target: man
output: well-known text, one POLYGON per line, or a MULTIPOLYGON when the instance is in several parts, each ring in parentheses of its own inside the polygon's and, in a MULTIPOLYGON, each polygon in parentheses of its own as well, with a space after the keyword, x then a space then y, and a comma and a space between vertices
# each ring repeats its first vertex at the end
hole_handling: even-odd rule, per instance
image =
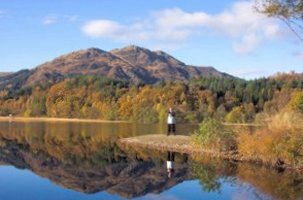
POLYGON ((176 129, 176 124, 175 113, 172 108, 169 108, 168 116, 167 120, 168 126, 168 130, 167 135, 171 135, 169 134, 172 133, 175 135, 176 129))

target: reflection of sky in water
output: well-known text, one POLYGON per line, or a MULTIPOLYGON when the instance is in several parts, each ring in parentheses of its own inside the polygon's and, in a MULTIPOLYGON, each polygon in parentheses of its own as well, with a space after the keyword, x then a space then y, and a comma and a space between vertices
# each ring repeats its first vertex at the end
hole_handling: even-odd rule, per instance
POLYGON ((0 199, 11 200, 18 200, 22 199, 35 200, 81 200, 93 200, 122 199, 115 195, 111 195, 105 192, 102 192, 90 195, 85 194, 71 190, 63 188, 59 186, 52 183, 52 182, 45 178, 40 177, 27 170, 19 170, 13 167, 0 166, 0 199))
MULTIPOLYGON (((46 178, 42 178, 27 170, 20 170, 13 167, 1 166, 0 169, 0 199, 4 199, 17 200, 21 199, 38 200, 64 200, 106 200, 111 199, 116 200, 124 198, 114 195, 105 192, 101 192, 94 194, 85 194, 64 188, 54 184, 46 178)), ((231 199, 235 200, 250 199, 257 199, 255 195, 255 190, 254 190, 246 184, 238 185, 220 181, 222 184, 219 192, 213 192, 207 193, 202 191, 202 187, 199 183, 199 181, 194 180, 192 181, 185 181, 166 191, 165 191, 160 194, 148 194, 144 197, 134 198, 137 200, 177 200, 214 199, 231 199)))

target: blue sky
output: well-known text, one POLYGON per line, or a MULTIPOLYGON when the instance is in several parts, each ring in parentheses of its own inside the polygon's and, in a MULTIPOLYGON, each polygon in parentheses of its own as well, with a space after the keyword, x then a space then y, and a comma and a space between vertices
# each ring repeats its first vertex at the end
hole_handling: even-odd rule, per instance
POLYGON ((32 68, 44 62, 49 61, 58 56, 73 51, 93 47, 108 50, 119 48, 132 44, 156 50, 160 49, 165 51, 180 60, 189 64, 201 66, 213 66, 219 70, 244 78, 253 78, 271 75, 277 72, 288 72, 292 70, 303 73, 303 44, 287 28, 284 24, 277 20, 267 18, 254 12, 253 7, 253 1, 235 1, 223 0, 217 1, 185 0, 154 0, 150 1, 126 0, 58 0, 46 1, 24 0, 20 1, 14 0, 6 1, 0 0, 0 71, 15 71, 26 68, 32 68))

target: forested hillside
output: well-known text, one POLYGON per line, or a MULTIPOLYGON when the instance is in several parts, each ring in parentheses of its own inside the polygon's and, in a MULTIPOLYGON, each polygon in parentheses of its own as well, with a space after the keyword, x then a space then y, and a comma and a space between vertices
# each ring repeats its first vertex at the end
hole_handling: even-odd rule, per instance
POLYGON ((209 77, 193 78, 188 83, 180 82, 168 82, 160 81, 155 85, 135 84, 125 81, 90 75, 77 75, 66 78, 59 82, 46 85, 36 85, 18 90, 10 91, 2 90, 0 93, 0 115, 5 116, 12 114, 15 116, 28 116, 37 117, 41 116, 54 117, 81 118, 88 118, 112 120, 124 120, 144 122, 166 122, 166 113, 169 107, 174 107, 177 113, 177 120, 184 122, 200 122, 206 117, 213 117, 221 121, 232 122, 252 122, 255 118, 263 119, 280 111, 289 107, 303 111, 303 74, 279 74, 275 76, 248 81, 236 78, 228 77, 209 77))

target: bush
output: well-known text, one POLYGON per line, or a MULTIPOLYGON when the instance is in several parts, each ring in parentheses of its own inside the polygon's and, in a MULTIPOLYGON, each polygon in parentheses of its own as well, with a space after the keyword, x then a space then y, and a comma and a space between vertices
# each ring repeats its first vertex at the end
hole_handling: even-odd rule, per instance
POLYGON ((284 112, 278 114, 271 118, 271 120, 267 122, 265 126, 257 130, 253 134, 249 133, 245 133, 239 134, 238 140, 238 144, 239 152, 244 155, 256 159, 266 162, 272 165, 279 159, 283 160, 287 164, 294 166, 303 166, 303 131, 302 114, 294 112, 284 112))
POLYGON ((230 130, 225 127, 224 127, 222 123, 214 119, 208 118, 206 118, 200 125, 198 130, 194 133, 193 137, 194 143, 205 148, 206 148, 223 151, 236 149, 236 147, 235 134, 230 130))

